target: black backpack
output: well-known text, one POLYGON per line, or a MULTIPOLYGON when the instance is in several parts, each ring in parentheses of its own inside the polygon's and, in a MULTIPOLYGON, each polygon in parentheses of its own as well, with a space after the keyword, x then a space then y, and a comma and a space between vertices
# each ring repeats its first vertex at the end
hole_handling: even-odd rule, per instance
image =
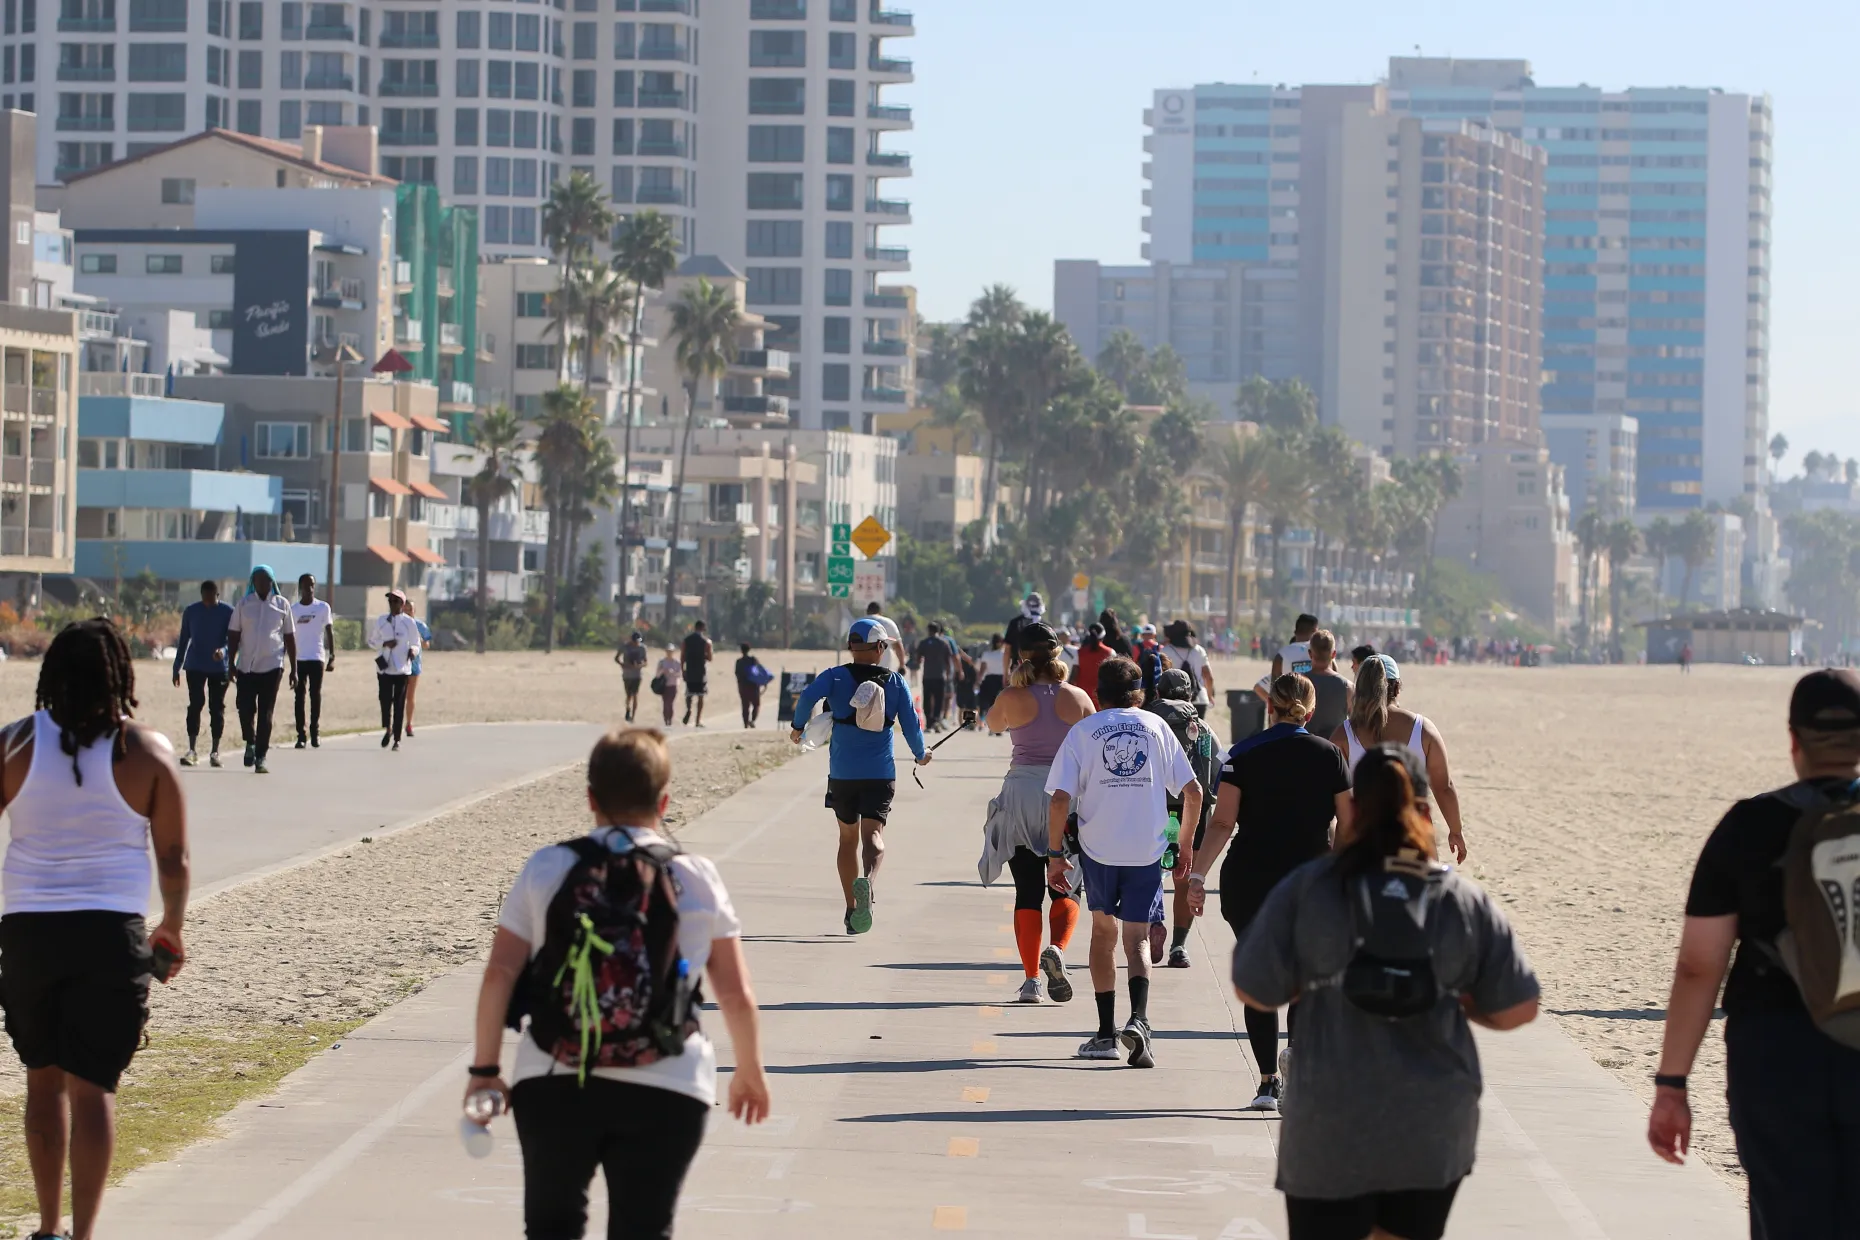
POLYGON ((1431 1012, 1445 992, 1434 969, 1432 923, 1445 888, 1446 867, 1408 857, 1386 858, 1383 870, 1344 880, 1352 918, 1354 953, 1337 982, 1344 996, 1361 1011, 1390 1020, 1402 1020, 1431 1012))
POLYGON ((670 865, 679 850, 666 844, 635 845, 618 853, 590 836, 562 842, 578 858, 548 906, 545 939, 514 993, 509 1022, 514 1029, 527 1013, 530 1038, 559 1064, 576 1069, 584 1082, 589 1069, 637 1067, 683 1053, 686 1039, 698 1030, 699 988, 677 946, 679 916, 670 865))

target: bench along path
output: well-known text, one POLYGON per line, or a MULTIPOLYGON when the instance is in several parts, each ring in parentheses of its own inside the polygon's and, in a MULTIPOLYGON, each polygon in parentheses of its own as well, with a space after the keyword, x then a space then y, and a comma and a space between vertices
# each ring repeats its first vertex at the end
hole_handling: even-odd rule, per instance
MULTIPOLYGON (((1239 1112, 1256 1080, 1225 971, 1232 940, 1216 917, 1199 924, 1192 971, 1157 971, 1152 997, 1158 1068, 1145 1072, 1070 1058, 1092 1021, 1082 936, 1070 951, 1079 995, 1070 1005, 1013 1006, 1020 973, 1011 948, 1011 887, 981 888, 974 877, 981 819, 1007 760, 1004 742, 963 736, 943 748, 918 790, 906 775, 898 797, 872 934, 853 940, 839 933, 840 903, 831 868, 835 831, 821 803, 825 757, 806 756, 744 790, 686 828, 685 846, 717 858, 741 914, 763 1015, 776 1107, 771 1123, 748 1130, 718 1111, 685 1193, 678 1234, 685 1238, 921 1235, 943 1230, 1025 1238, 1061 1226, 1069 1237, 1200 1240, 1284 1237, 1283 1209, 1272 1185, 1277 1121, 1239 1112)), ((103 1235, 141 1240, 309 1240, 335 1234, 507 1238, 521 1235, 520 1166, 513 1129, 500 1119, 492 1157, 469 1160, 455 1133, 478 969, 455 972, 377 1019, 299 1072, 274 1096, 236 1110, 223 1137, 133 1177, 109 1197, 103 1235)), ((1739 1194, 1702 1167, 1666 1168, 1644 1148, 1642 1105, 1546 1019, 1520 1033, 1481 1039, 1488 1082, 1479 1163, 1461 1198, 1450 1236, 1587 1240, 1731 1240, 1745 1233, 1739 1194)), ((605 1191, 596 1186, 593 1235, 601 1235, 605 1191)))

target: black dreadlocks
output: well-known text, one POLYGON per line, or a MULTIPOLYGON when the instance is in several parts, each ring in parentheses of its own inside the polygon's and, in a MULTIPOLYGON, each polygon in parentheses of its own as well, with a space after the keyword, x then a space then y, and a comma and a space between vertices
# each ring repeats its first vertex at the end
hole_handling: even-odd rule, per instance
POLYGON ((60 749, 72 758, 74 777, 83 783, 77 757, 81 749, 114 732, 113 760, 120 760, 127 752, 122 723, 132 717, 135 705, 133 661, 122 635, 108 618, 99 617, 66 625, 54 639, 44 657, 36 689, 35 708, 47 710, 60 729, 60 749))

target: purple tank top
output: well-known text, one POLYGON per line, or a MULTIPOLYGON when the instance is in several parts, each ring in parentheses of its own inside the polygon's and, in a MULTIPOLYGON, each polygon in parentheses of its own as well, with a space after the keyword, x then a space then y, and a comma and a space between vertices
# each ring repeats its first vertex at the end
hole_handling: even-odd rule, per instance
POLYGON ((1051 765, 1072 726, 1058 717, 1054 703, 1061 685, 1042 683, 1028 686, 1037 703, 1036 719, 1026 725, 1008 729, 1012 745, 1012 765, 1051 765))

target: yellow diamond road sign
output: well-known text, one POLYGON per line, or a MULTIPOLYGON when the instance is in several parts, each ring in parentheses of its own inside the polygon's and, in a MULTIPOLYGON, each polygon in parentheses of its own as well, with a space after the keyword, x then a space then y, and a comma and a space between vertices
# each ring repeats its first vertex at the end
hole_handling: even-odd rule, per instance
POLYGON ((891 533, 874 517, 869 516, 852 531, 852 541, 867 558, 872 558, 891 541, 891 533))

